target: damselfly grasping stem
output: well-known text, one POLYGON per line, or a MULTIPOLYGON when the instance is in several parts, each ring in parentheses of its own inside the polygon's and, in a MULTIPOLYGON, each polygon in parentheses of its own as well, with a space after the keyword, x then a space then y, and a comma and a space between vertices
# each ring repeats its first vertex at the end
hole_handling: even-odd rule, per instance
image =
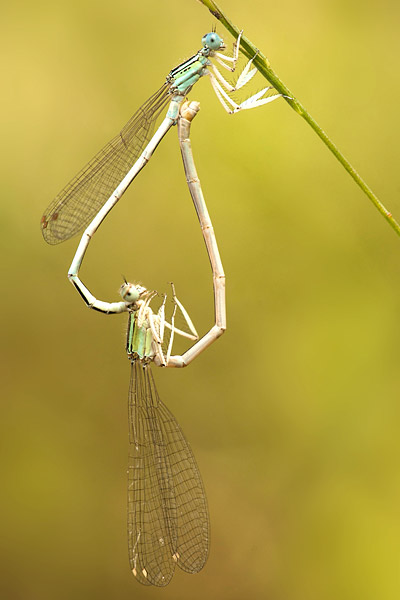
POLYGON ((256 73, 256 69, 252 67, 254 56, 246 65, 234 85, 228 83, 211 60, 212 59, 230 72, 234 72, 239 55, 240 33, 235 43, 232 57, 220 53, 225 50, 225 45, 221 37, 213 31, 202 38, 202 47, 196 54, 169 72, 164 84, 136 112, 117 136, 112 139, 67 185, 56 197, 48 207, 41 219, 41 226, 44 239, 51 244, 56 244, 70 238, 89 224, 97 214, 96 228, 118 201, 126 189, 150 159, 154 151, 166 133, 177 121, 180 106, 196 82, 205 75, 209 76, 214 90, 223 107, 230 113, 261 106, 279 98, 281 94, 269 95, 270 85, 239 104, 229 96, 245 86, 256 73), (158 129, 152 136, 156 120, 165 108, 169 104, 167 114, 158 129))

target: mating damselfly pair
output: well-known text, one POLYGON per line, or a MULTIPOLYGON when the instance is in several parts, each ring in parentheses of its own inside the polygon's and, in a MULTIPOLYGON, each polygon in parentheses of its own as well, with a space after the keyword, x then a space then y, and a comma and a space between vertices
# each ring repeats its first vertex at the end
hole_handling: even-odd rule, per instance
POLYGON ((87 306, 105 314, 129 313, 126 352, 131 363, 131 379, 129 393, 128 537, 129 556, 132 572, 140 583, 161 586, 168 584, 177 565, 189 573, 198 572, 204 565, 209 551, 209 521, 205 491, 194 456, 177 422, 158 396, 150 366, 183 367, 188 365, 226 330, 225 277, 214 232, 195 167, 190 142, 190 125, 199 109, 199 103, 186 101, 186 97, 196 82, 205 75, 209 76, 216 95, 227 112, 234 113, 266 104, 278 98, 280 94, 268 95, 269 86, 238 105, 229 95, 244 87, 257 72, 249 60, 233 86, 225 79, 211 59, 229 71, 234 72, 239 56, 240 34, 234 45, 232 57, 221 53, 226 49, 222 38, 213 30, 202 38, 202 48, 193 56, 170 72, 161 88, 142 105, 119 133, 74 177, 49 206, 41 221, 43 236, 48 243, 55 244, 68 239, 86 227, 68 273, 69 278, 85 302, 87 306), (81 281, 78 274, 90 240, 102 222, 136 176, 148 162, 159 143, 173 125, 178 125, 178 136, 188 185, 201 227, 212 269, 215 313, 215 323, 200 340, 188 314, 173 290, 173 313, 168 321, 165 312, 165 297, 156 313, 150 306, 157 294, 141 286, 126 282, 121 287, 122 301, 110 303, 98 300, 81 281), (171 355, 175 334, 196 342, 182 355, 171 355), (183 317, 187 331, 176 328, 175 319, 177 310, 183 317), (154 134, 156 120, 169 104, 166 116, 154 134), (170 331, 167 349, 164 344, 166 328, 170 331))

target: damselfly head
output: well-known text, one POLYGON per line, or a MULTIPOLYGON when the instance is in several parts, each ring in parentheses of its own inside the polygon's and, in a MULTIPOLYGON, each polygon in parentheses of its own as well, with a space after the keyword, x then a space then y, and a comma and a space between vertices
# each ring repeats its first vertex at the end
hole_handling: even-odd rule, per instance
POLYGON ((124 302, 131 304, 135 303, 139 300, 141 296, 147 292, 146 288, 142 286, 133 284, 125 281, 122 285, 120 289, 120 294, 124 302))
POLYGON ((222 38, 214 31, 203 36, 202 43, 203 47, 207 48, 212 51, 224 50, 226 46, 225 45, 222 38))

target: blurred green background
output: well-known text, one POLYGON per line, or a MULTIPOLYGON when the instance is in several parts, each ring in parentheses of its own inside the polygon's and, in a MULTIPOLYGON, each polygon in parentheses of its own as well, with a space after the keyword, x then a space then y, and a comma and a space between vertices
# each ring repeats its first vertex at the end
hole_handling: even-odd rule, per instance
MULTIPOLYGON (((282 101, 231 117, 220 106, 207 79, 200 82, 190 96, 203 106, 192 127, 192 142, 205 195, 214 224, 227 277, 228 332, 186 371, 155 371, 160 394, 180 422, 195 452, 207 489, 212 527, 211 555, 205 569, 195 577, 178 572, 164 591, 140 587, 128 570, 126 538, 127 399, 129 368, 124 352, 126 316, 107 317, 86 308, 65 277, 79 238, 54 248, 44 244, 38 222, 48 203, 79 169, 122 127, 139 105, 159 87, 170 69, 200 48, 200 39, 215 23, 205 8, 193 0, 146 2, 75 0, 59 3, 41 0, 3 4, 0 28, 2 75, 1 241, 3 261, 2 310, 1 496, 0 575, 1 597, 12 600, 83 599, 218 599, 267 598, 272 600, 397 599, 400 594, 400 438, 399 433, 400 241, 306 124, 282 101)), ((399 219, 399 3, 383 1, 269 2, 228 0, 222 4, 232 18, 271 60, 272 66, 399 219)), ((213 321, 212 288, 208 260, 184 178, 176 136, 173 130, 92 242, 80 275, 97 297, 114 302, 122 275, 163 291, 171 279, 201 334, 213 321)), ((233 42, 225 30, 218 29, 228 43, 233 42)), ((260 76, 255 89, 266 85, 260 76)))

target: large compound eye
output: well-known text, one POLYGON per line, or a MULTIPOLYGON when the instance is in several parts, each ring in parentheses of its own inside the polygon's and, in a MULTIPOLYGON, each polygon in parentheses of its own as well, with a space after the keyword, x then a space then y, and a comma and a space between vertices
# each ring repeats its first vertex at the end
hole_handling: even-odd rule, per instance
POLYGON ((128 283, 126 283, 121 286, 120 294, 124 302, 131 303, 136 303, 140 296, 140 292, 135 285, 128 283))
POLYGON ((207 34, 202 38, 202 43, 204 47, 208 47, 211 50, 218 50, 223 44, 222 38, 216 33, 212 32, 207 34))

